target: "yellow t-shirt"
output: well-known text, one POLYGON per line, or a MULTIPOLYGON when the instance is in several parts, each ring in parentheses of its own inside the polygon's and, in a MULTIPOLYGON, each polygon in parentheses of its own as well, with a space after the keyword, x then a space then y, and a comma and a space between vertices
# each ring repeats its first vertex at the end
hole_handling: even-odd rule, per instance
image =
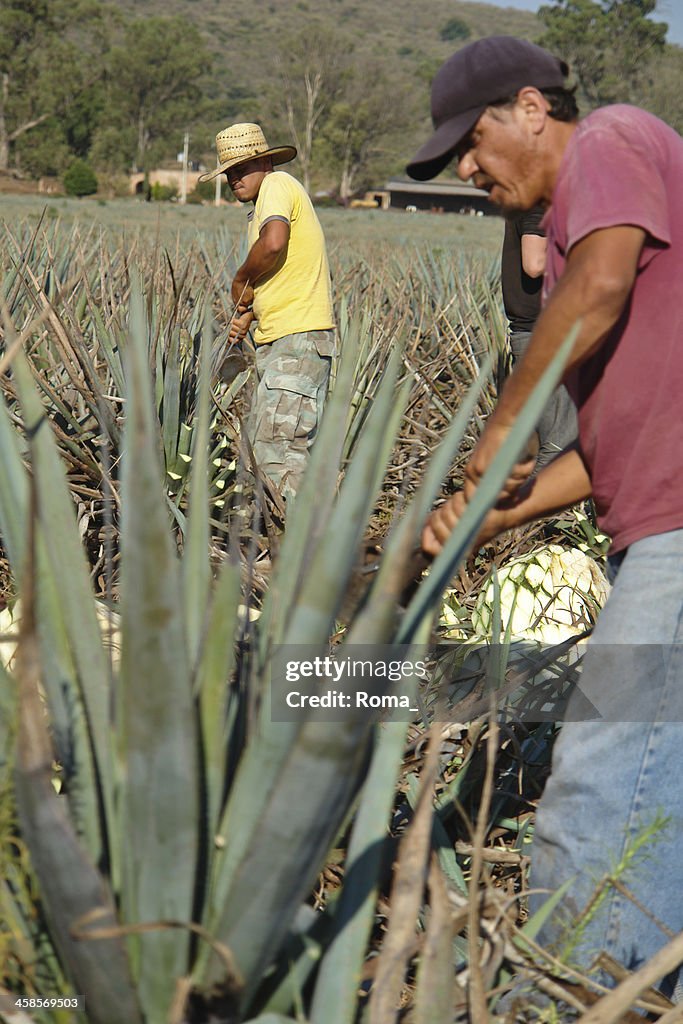
POLYGON ((248 223, 248 243, 250 249, 266 222, 274 218, 286 221, 290 226, 290 236, 285 258, 281 266, 255 286, 253 310, 257 321, 254 337, 255 344, 265 344, 289 334, 334 328, 329 268, 323 232, 309 197, 302 185, 285 171, 275 171, 265 176, 248 223))

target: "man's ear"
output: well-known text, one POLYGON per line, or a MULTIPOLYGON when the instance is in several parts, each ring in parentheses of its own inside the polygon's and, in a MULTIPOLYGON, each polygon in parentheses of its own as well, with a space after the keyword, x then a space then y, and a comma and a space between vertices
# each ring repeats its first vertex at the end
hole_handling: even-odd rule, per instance
POLYGON ((531 129, 534 134, 540 134, 543 130, 550 111, 550 104, 538 89, 534 87, 528 86, 520 90, 517 97, 517 103, 531 129))

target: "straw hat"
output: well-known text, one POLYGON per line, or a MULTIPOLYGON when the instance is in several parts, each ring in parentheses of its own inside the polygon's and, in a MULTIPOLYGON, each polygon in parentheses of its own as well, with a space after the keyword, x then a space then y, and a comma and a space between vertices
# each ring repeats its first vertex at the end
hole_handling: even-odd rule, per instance
POLYGON ((261 127, 254 123, 239 123, 230 126, 216 135, 216 144, 219 166, 214 170, 201 175, 198 181, 208 181, 232 167, 257 157, 270 156, 274 165, 289 162, 297 156, 297 150, 293 145, 269 148, 261 127))

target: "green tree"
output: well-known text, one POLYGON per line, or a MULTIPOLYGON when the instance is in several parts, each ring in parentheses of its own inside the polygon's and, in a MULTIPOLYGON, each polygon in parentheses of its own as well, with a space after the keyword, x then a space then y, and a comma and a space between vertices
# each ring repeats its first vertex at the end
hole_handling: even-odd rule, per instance
POLYGON ((2 0, 0 7, 0 171, 7 171, 18 153, 31 165, 29 132, 35 138, 40 127, 50 140, 42 139, 42 156, 35 162, 35 171, 55 173, 73 145, 86 152, 96 117, 98 90, 101 76, 109 9, 93 0, 2 0))
POLYGON ((668 45, 657 62, 657 72, 645 87, 640 103, 643 107, 661 118, 673 127, 679 134, 683 134, 683 111, 680 100, 681 86, 683 79, 683 50, 680 46, 668 45))
POLYGON ((668 25, 651 21, 648 16, 656 10, 656 0, 556 0, 553 4, 543 5, 537 13, 547 28, 539 43, 567 60, 589 105, 639 100, 648 82, 648 70, 653 58, 663 51, 668 25))
POLYGON ((125 26, 123 39, 110 52, 107 63, 107 104, 110 115, 110 123, 103 125, 94 142, 94 153, 116 159, 119 166, 135 166, 140 170, 147 170, 164 149, 168 150, 170 136, 178 143, 184 129, 200 116, 203 106, 201 79, 211 64, 211 59, 200 34, 193 24, 181 17, 136 19, 125 26))
POLYGON ((59 177, 73 158, 73 154, 69 147, 63 127, 58 118, 51 116, 34 129, 17 137, 11 148, 11 166, 22 174, 35 178, 46 176, 59 177))
POLYGON ((310 192, 316 139, 333 104, 341 94, 343 81, 346 75, 353 43, 341 38, 338 32, 318 28, 309 29, 285 39, 276 54, 274 85, 271 89, 272 105, 285 123, 290 136, 297 149, 304 187, 310 192))
POLYGON ((405 124, 411 120, 411 95, 407 84, 397 80, 378 69, 375 61, 357 64, 345 79, 341 94, 331 107, 321 129, 321 146, 324 150, 327 165, 336 178, 338 195, 346 202, 357 190, 371 184, 373 175, 381 173, 381 168, 392 161, 404 136, 405 124), (372 88, 368 88, 368 82, 372 82, 372 88))

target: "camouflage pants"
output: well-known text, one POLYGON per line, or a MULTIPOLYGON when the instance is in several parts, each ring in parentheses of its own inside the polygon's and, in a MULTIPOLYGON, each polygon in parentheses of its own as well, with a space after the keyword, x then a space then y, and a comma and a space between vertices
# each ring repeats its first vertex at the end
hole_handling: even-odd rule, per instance
POLYGON ((271 343, 256 347, 255 358, 257 385, 248 424, 248 431, 258 467, 278 488, 286 499, 291 500, 298 488, 307 463, 309 450, 317 434, 329 383, 331 363, 335 350, 335 333, 332 329, 287 335, 271 343))

